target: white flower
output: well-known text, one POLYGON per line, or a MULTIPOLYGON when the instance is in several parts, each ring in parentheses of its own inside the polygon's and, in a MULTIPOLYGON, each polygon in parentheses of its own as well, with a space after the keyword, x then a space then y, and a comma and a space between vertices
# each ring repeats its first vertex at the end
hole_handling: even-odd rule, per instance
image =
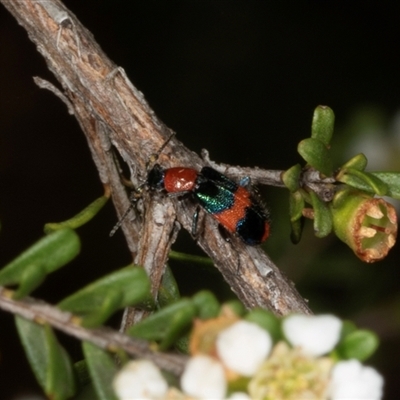
POLYGON ((316 357, 320 356, 327 353, 332 350, 339 341, 343 321, 331 315, 310 316, 302 315, 293 315, 288 317, 283 321, 282 328, 287 340, 294 346, 301 347, 304 353, 316 357))
POLYGON ((167 393, 168 387, 167 383, 156 366, 151 361, 145 360, 140 360, 136 361, 130 361, 121 369, 115 377, 113 383, 113 387, 116 394, 120 400, 149 399, 162 398, 167 393))
POLYGON ((339 361, 334 367, 332 373, 332 378, 329 389, 330 393, 329 400, 374 400, 381 399, 383 395, 383 377, 373 368, 364 366, 357 360, 339 361))
POLYGON ((223 399, 226 393, 227 385, 222 365, 217 361, 210 357, 205 355, 198 355, 191 358, 187 363, 181 379, 181 389, 188 395, 201 399, 214 399, 216 400, 223 399))
POLYGON ((235 323, 220 333, 217 338, 216 343, 217 354, 225 366, 231 370, 245 376, 252 376, 269 354, 272 346, 272 340, 270 336, 264 329, 253 323, 242 320, 235 323))

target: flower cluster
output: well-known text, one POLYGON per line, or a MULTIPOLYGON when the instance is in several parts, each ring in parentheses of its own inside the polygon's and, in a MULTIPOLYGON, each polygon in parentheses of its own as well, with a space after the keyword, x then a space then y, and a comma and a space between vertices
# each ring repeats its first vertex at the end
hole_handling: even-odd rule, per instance
POLYGON ((252 322, 232 316, 223 316, 210 320, 197 322, 192 334, 190 346, 191 356, 180 379, 180 388, 169 387, 161 372, 149 361, 142 360, 129 362, 114 379, 114 389, 119 399, 255 399, 276 400, 319 399, 323 400, 358 399, 372 400, 382 398, 383 379, 377 371, 370 367, 363 366, 357 359, 339 360, 338 354, 335 350, 342 338, 343 322, 332 315, 313 316, 293 315, 284 319, 280 327, 282 332, 281 339, 277 341, 267 330, 252 322))

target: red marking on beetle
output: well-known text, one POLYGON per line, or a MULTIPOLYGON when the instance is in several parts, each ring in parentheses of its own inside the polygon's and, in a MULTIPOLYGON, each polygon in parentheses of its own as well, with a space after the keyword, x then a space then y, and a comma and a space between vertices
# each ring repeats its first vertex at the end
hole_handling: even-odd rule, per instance
POLYGON ((265 232, 261 239, 261 242, 263 242, 269 237, 270 233, 270 224, 269 222, 265 222, 265 232))
POLYGON ((250 207, 251 203, 250 194, 248 190, 243 187, 239 186, 234 195, 235 200, 231 208, 229 208, 219 213, 213 214, 213 217, 228 231, 232 233, 236 233, 237 222, 245 217, 246 211, 246 207, 250 207))
POLYGON ((165 170, 164 181, 164 187, 167 192, 170 193, 188 192, 193 190, 195 185, 198 174, 196 170, 190 168, 174 167, 165 170))

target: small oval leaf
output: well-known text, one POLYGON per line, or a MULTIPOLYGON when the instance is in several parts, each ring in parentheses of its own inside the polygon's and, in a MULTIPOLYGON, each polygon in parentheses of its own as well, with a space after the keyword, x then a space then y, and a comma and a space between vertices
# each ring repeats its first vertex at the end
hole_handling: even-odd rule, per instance
POLYGON ((72 364, 68 355, 64 349, 58 342, 52 329, 49 325, 41 325, 17 316, 16 315, 15 319, 18 332, 29 361, 37 379, 48 397, 55 400, 62 400, 70 398, 74 395, 76 387, 72 364))
POLYGON ((388 191, 388 185, 378 177, 371 173, 366 172, 357 170, 353 168, 347 168, 342 176, 339 175, 338 180, 341 182, 353 187, 357 187, 357 182, 360 181, 367 185, 367 191, 374 193, 380 196, 386 195, 388 191))
POLYGON ((298 152, 308 164, 325 175, 331 177, 333 168, 329 150, 323 142, 317 139, 312 138, 308 138, 301 141, 298 145, 298 152))
POLYGON ((117 370, 115 361, 108 352, 88 342, 83 341, 82 346, 89 371, 95 389, 99 400, 118 400, 112 388, 112 382, 117 370))
POLYGON ((398 172, 371 172, 372 175, 384 182, 388 186, 388 190, 387 195, 391 197, 396 199, 400 199, 400 173, 398 172))
POLYGON ((290 237, 291 241, 293 244, 297 244, 300 242, 302 235, 304 224, 304 218, 300 218, 300 219, 293 221, 291 221, 291 230, 290 237))
POLYGON ((341 170, 345 170, 348 168, 353 168, 362 171, 366 168, 368 161, 366 157, 363 153, 360 153, 355 156, 346 162, 340 169, 341 170))
POLYGON ((327 204, 321 200, 319 198, 315 193, 311 191, 310 194, 311 199, 314 212, 314 229, 316 237, 322 238, 328 235, 332 230, 333 224, 331 212, 327 204))
POLYGON ((192 298, 193 302, 198 309, 198 317, 201 319, 208 319, 217 317, 220 311, 220 305, 217 299, 213 293, 207 290, 202 290, 195 294, 192 298))
POLYGON ((356 330, 356 331, 349 333, 341 342, 337 348, 337 352, 340 357, 344 359, 357 359, 361 361, 364 361, 370 357, 376 350, 379 344, 379 339, 377 335, 373 332, 368 330, 356 330))
POLYGON ((334 125, 335 117, 333 110, 327 106, 319 105, 315 110, 313 115, 312 126, 312 130, 311 137, 319 140, 327 146, 329 146, 333 133, 334 129, 334 125))
POLYGON ((291 228, 291 233, 290 237, 293 244, 296 244, 300 242, 302 234, 304 224, 304 220, 302 212, 305 206, 305 201, 303 196, 300 191, 293 192, 295 193, 290 193, 289 198, 289 208, 291 228))
POLYGON ((180 297, 179 289, 177 283, 171 270, 168 265, 163 275, 160 287, 158 293, 158 304, 162 307, 167 306, 165 305, 171 304, 178 300, 180 297))
POLYGON ((291 223, 298 220, 303 216, 302 212, 305 206, 305 202, 303 197, 300 191, 296 191, 298 192, 291 193, 289 197, 289 209, 291 223))
POLYGON ((185 332, 192 322, 193 318, 197 315, 197 308, 191 300, 182 298, 177 302, 159 310, 144 320, 133 326, 128 329, 127 334, 136 337, 152 341, 161 341, 160 348, 164 349, 168 347, 185 332))
POLYGON ((61 309, 69 311, 82 317, 84 326, 91 327, 97 326, 101 324, 105 321, 117 310, 146 300, 151 296, 150 291, 150 282, 146 272, 143 268, 131 265, 103 277, 68 297, 58 304, 61 309))
POLYGON ((8 285, 19 284, 20 288, 15 293, 15 298, 20 298, 27 295, 37 287, 44 279, 46 275, 65 265, 77 256, 80 250, 80 240, 77 234, 72 229, 63 229, 45 236, 38 241, 3 268, 0 272, 0 285, 8 285))
MULTIPOLYGON (((388 189, 386 195, 396 199, 400 199, 400 173, 396 172, 370 172, 370 174, 379 179, 386 184, 388 189)), ((358 189, 371 192, 371 188, 369 184, 355 177, 352 177, 348 184, 358 189)))
POLYGON ((287 170, 282 173, 281 178, 286 187, 288 188, 290 192, 294 192, 298 190, 299 188, 299 183, 300 177, 302 170, 300 164, 296 164, 287 170))

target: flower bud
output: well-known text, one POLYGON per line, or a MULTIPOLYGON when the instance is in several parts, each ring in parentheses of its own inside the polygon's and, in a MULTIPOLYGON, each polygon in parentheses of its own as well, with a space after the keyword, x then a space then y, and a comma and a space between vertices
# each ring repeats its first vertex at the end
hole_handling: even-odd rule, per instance
POLYGON ((127 400, 136 398, 147 399, 162 398, 167 393, 168 387, 167 383, 159 370, 151 361, 145 360, 129 361, 118 373, 115 377, 113 382, 113 386, 118 399, 127 400))
POLYGON ((241 320, 220 332, 217 338, 216 343, 217 354, 225 367, 243 376, 252 376, 264 361, 271 350, 272 344, 271 336, 263 329, 257 325, 251 322, 241 320))
POLYGON ((383 394, 383 377, 374 369, 370 367, 364 366, 357 360, 339 361, 333 368, 329 391, 329 398, 333 400, 350 399, 362 399, 377 400, 382 398, 383 394))
POLYGON ((223 366, 216 360, 206 355, 198 355, 191 358, 186 365, 185 370, 181 378, 181 387, 183 391, 190 396, 201 399, 222 399, 225 397, 227 386, 223 366))
POLYGON ((350 247, 361 260, 371 263, 385 258, 388 252, 395 243, 397 234, 397 219, 396 212, 393 206, 381 198, 375 198, 362 191, 350 189, 346 189, 338 192, 335 196, 331 210, 332 211, 334 231, 338 237, 350 247))
POLYGON ((319 357, 332 351, 339 341, 342 327, 342 321, 333 315, 321 315, 317 316, 305 315, 299 315, 293 314, 284 319, 282 325, 282 329, 286 338, 294 347, 298 347, 306 354, 315 357, 319 357))

